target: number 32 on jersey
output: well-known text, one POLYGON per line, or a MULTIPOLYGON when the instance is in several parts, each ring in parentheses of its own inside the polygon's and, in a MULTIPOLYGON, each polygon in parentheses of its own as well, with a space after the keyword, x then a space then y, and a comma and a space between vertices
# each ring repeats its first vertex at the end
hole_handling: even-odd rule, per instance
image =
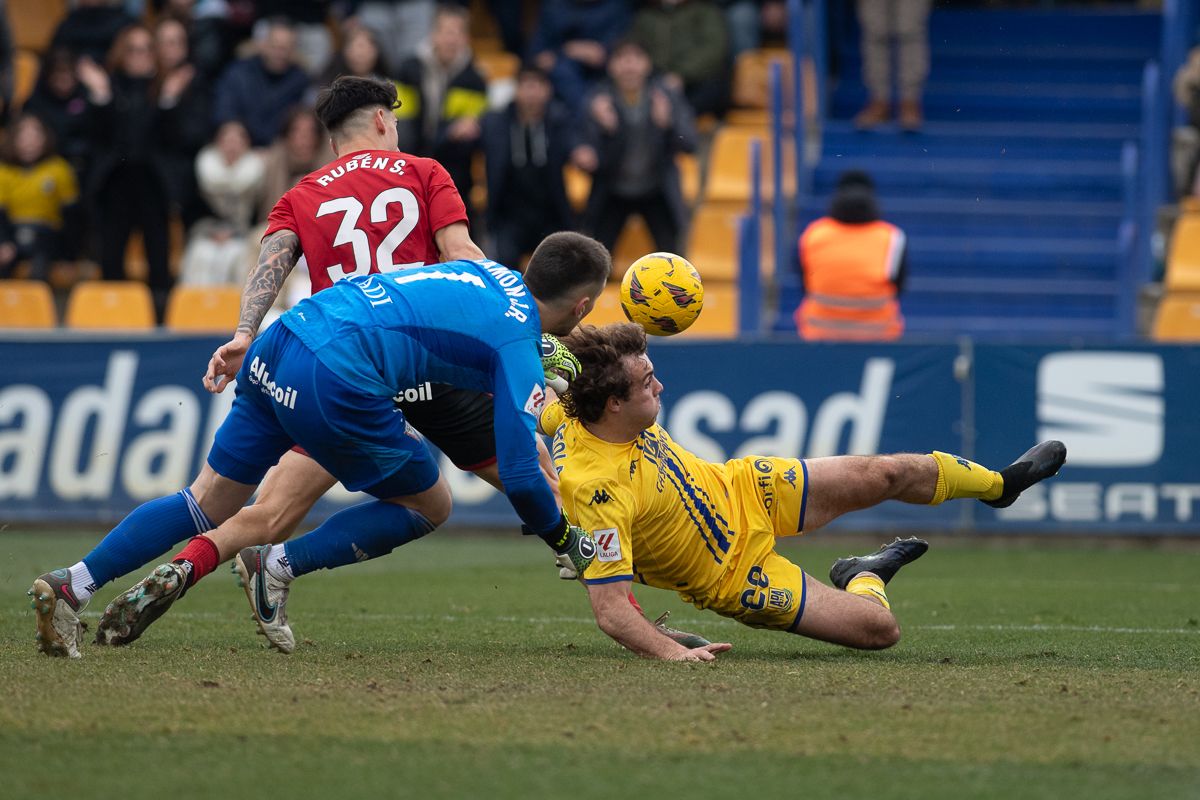
POLYGON ((394 263, 393 259, 395 252, 416 227, 419 219, 419 203, 413 192, 403 187, 392 187, 378 194, 370 204, 369 219, 372 224, 387 223, 392 205, 399 204, 400 219, 389 231, 372 253, 370 240, 366 232, 358 227, 364 210, 363 202, 352 196, 339 197, 325 201, 318 208, 317 217, 340 213, 342 217, 333 244, 334 246, 351 245, 354 258, 354 271, 346 272, 342 263, 327 267, 328 276, 333 282, 352 276, 370 274, 374 262, 378 272, 389 273, 413 267, 423 266, 425 262, 394 263))

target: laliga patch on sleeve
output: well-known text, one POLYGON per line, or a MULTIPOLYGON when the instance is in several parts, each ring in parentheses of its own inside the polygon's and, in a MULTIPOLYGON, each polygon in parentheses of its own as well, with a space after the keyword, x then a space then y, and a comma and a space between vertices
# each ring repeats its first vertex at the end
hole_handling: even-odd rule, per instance
POLYGON ((597 561, 612 562, 622 560, 620 539, 618 529, 612 528, 608 529, 598 529, 593 533, 598 549, 597 561))
POLYGON ((524 406, 525 412, 533 415, 538 417, 545 404, 546 397, 543 387, 535 383, 524 406))

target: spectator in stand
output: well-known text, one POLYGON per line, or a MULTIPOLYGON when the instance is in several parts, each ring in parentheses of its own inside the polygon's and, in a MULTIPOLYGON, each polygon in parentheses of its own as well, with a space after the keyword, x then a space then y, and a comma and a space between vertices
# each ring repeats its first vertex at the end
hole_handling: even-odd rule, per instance
POLYGON ((169 186, 164 145, 164 113, 159 104, 158 74, 151 31, 138 23, 119 32, 107 61, 107 71, 89 58, 80 59, 79 75, 89 94, 94 153, 88 193, 96 224, 102 273, 105 280, 124 280, 126 246, 135 226, 142 231, 149 270, 149 282, 161 317, 171 280, 168 263, 169 186))
POLYGON ((286 19, 291 23, 296 34, 298 43, 296 54, 298 62, 311 78, 315 79, 325 71, 333 55, 334 43, 327 21, 330 3, 326 0, 255 0, 255 11, 261 18, 255 28, 255 39, 265 34, 265 26, 269 24, 269 20, 280 18, 286 19))
POLYGON ((544 0, 530 50, 536 64, 550 75, 558 97, 574 112, 582 112, 582 102, 596 83, 604 78, 610 47, 627 33, 632 21, 631 3, 627 0, 544 0))
POLYGON ((187 31, 190 61, 201 74, 207 84, 214 82, 230 60, 234 45, 234 35, 228 24, 229 7, 223 0, 156 0, 154 4, 159 18, 172 18, 182 23, 187 31))
POLYGON ((860 128, 871 128, 886 122, 892 118, 892 84, 895 77, 899 98, 897 120, 903 130, 916 131, 924 124, 921 100, 929 70, 929 43, 928 20, 933 0, 858 0, 857 9, 860 27, 864 79, 870 96, 867 104, 854 119, 860 128), (896 70, 893 76, 891 40, 896 39, 896 70))
POLYGON ((195 166, 199 188, 213 216, 202 219, 193 227, 182 259, 180 283, 194 285, 243 284, 246 275, 248 233, 253 222, 262 190, 265 167, 263 155, 251 148, 249 134, 240 122, 230 120, 220 127, 213 142, 200 151, 195 166))
POLYGON ((547 74, 529 64, 518 73, 514 100, 504 109, 487 113, 482 122, 488 193, 486 216, 487 230, 494 244, 491 253, 500 263, 518 270, 523 255, 530 253, 544 237, 556 231, 572 229, 574 225, 563 179, 563 171, 573 144, 573 123, 567 111, 553 100, 553 88, 547 74))
POLYGON ((55 31, 51 41, 51 48, 64 47, 77 57, 86 57, 95 62, 101 62, 107 57, 118 33, 137 21, 124 10, 119 0, 76 0, 72 9, 63 19, 55 31))
POLYGON ((1184 110, 1189 124, 1174 131, 1172 160, 1176 187, 1180 195, 1200 195, 1200 175, 1197 168, 1200 164, 1200 46, 1191 50, 1187 59, 1174 76, 1173 87, 1176 103, 1184 110))
POLYGON ((55 153, 53 134, 42 120, 31 114, 22 114, 12 124, 5 162, 0 168, 0 201, 8 229, 0 248, 0 276, 7 276, 16 261, 27 260, 31 263, 30 279, 46 280, 52 262, 62 258, 64 234, 78 229, 74 214, 79 196, 76 175, 67 161, 55 153))
POLYGON ((205 213, 196 185, 194 167, 196 156, 209 139, 211 127, 212 105, 211 91, 203 76, 189 61, 187 32, 183 24, 174 18, 163 17, 154 28, 158 73, 160 77, 158 101, 163 115, 163 138, 164 162, 173 209, 188 227, 205 213))
POLYGON ((900 338, 904 325, 897 298, 904 284, 906 260, 905 235, 900 228, 881 220, 872 179, 862 171, 849 171, 840 175, 828 216, 813 221, 800 236, 799 246, 805 298, 794 314, 798 331, 805 340, 879 341, 900 338))
POLYGON ((371 29, 361 25, 344 28, 341 47, 334 57, 319 81, 321 86, 329 86, 338 76, 347 75, 361 77, 386 77, 386 69, 376 35, 371 29))
POLYGON ((651 77, 652 66, 649 54, 636 40, 627 39, 615 44, 608 65, 609 80, 592 93, 586 104, 587 116, 584 122, 584 146, 573 155, 576 164, 594 175, 585 215, 585 226, 611 251, 630 213, 642 215, 659 250, 681 253, 682 235, 687 213, 675 158, 677 152, 693 152, 698 142, 693 113, 684 99, 660 80, 651 77))
POLYGON ((50 51, 44 58, 34 89, 22 108, 22 112, 34 114, 47 123, 57 144, 57 150, 72 166, 83 183, 88 176, 84 169, 88 163, 91 143, 86 92, 76 73, 75 58, 68 49, 60 47, 50 51))
POLYGON ((397 112, 400 127, 399 150, 436 159, 445 167, 471 212, 470 191, 472 186, 471 159, 478 146, 481 131, 479 119, 487 108, 487 83, 474 65, 469 36, 469 13, 461 6, 444 5, 438 7, 429 41, 418 49, 418 54, 403 63, 396 76, 400 106, 397 112))
POLYGON ((351 15, 348 21, 356 22, 372 30, 382 45, 389 74, 394 74, 407 59, 416 54, 420 45, 425 42, 433 28, 436 5, 435 0, 349 0, 348 7, 351 15))
POLYGON ((265 27, 258 54, 235 62, 226 69, 217 85, 215 100, 215 125, 237 119, 248 129, 255 147, 269 146, 280 130, 288 110, 302 102, 309 88, 309 76, 295 63, 296 33, 290 23, 282 19, 272 19, 265 27))
MULTIPOLYGON (((0 12, 0 122, 7 122, 13 111, 12 107, 14 88, 13 42, 6 15, 0 12)), ((3 11, 3 3, 0 1, 0 11, 3 11)))
POLYGON ((729 56, 727 26, 723 13, 713 0, 656 0, 639 10, 635 17, 631 34, 651 55, 655 70, 660 73, 665 85, 677 92, 684 94, 694 113, 723 116, 729 105, 731 82, 731 64, 729 56))

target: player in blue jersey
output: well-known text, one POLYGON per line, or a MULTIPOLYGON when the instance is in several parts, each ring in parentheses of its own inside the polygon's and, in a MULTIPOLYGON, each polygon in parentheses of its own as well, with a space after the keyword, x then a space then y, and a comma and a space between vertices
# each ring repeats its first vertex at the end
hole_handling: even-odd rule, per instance
MULTIPOLYGON (((526 532, 540 536, 554 549, 565 576, 573 577, 589 565, 596 551, 590 535, 568 523, 538 464, 535 421, 545 398, 540 346, 542 333, 568 334, 592 308, 610 273, 611 258, 602 244, 576 233, 558 233, 547 237, 532 256, 523 277, 491 261, 463 261, 349 278, 299 303, 253 343, 239 371, 234 405, 218 432, 200 475, 183 494, 198 527, 210 528, 233 515, 246 502, 268 469, 296 443, 351 491, 364 491, 378 499, 344 509, 308 534, 283 545, 246 548, 236 560, 260 626, 274 647, 287 651, 295 644, 284 611, 290 582, 300 575, 378 557, 433 530, 449 516, 452 497, 427 445, 392 402, 397 394, 433 381, 494 394, 496 452, 500 478, 526 532)), ((42 651, 77 657, 81 625, 71 604, 61 600, 43 576, 32 587, 42 651)), ((109 543, 115 549, 139 546, 127 539, 152 526, 152 518, 144 524, 109 543)), ((130 514, 153 515, 154 500, 130 514)))

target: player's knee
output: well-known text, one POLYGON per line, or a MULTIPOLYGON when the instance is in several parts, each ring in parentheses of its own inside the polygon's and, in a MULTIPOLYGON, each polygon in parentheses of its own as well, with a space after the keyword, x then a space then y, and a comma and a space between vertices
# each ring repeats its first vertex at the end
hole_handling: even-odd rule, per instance
POLYGON ((892 647, 900 640, 900 628, 894 616, 889 613, 878 616, 865 630, 863 638, 864 642, 863 649, 880 650, 892 647))
POLYGON ((411 506, 425 517, 435 527, 441 526, 449 518, 452 508, 452 497, 449 491, 429 493, 422 497, 420 502, 411 506))

